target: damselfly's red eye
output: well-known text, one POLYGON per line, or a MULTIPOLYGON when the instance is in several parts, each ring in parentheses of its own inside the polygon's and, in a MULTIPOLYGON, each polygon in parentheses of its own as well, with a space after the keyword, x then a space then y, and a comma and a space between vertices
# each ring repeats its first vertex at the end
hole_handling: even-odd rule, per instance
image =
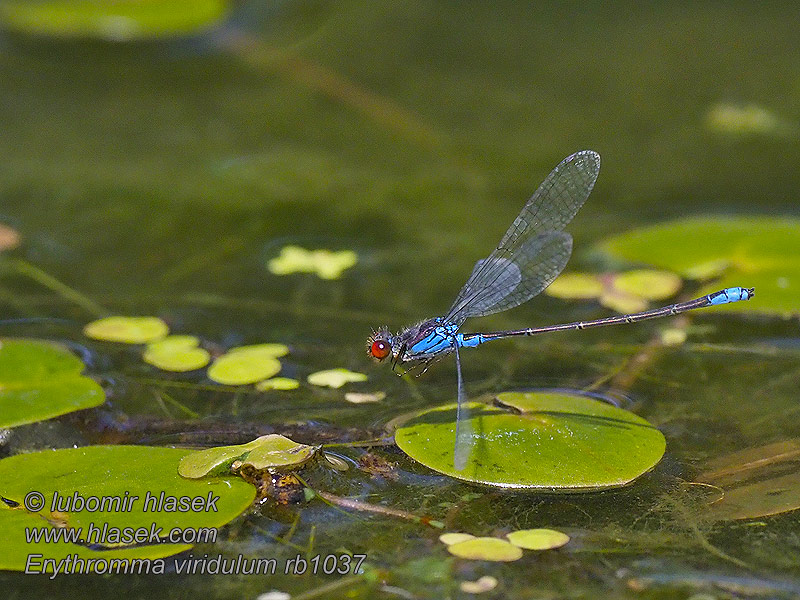
POLYGON ((378 360, 383 360, 390 354, 391 348, 390 344, 385 340, 381 339, 377 339, 372 342, 370 349, 370 355, 378 360))

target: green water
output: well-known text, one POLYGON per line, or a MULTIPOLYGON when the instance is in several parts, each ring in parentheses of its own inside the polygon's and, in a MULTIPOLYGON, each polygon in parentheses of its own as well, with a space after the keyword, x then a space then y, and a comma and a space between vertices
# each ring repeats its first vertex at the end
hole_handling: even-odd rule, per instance
MULTIPOLYGON (((17 255, 114 314, 159 314, 179 333, 192 333, 222 347, 268 341, 286 343, 293 349, 282 374, 302 379, 317 369, 344 367, 370 375, 368 390, 386 390, 388 399, 378 404, 349 404, 341 392, 315 389, 265 394, 160 386, 158 372, 142 365, 134 351, 88 341, 80 329, 97 314, 13 271, 3 271, 0 299, 4 319, 47 317, 47 321, 4 322, 2 335, 55 339, 82 349, 110 397, 97 419, 73 418, 15 430, 6 452, 91 443, 177 444, 188 431, 204 430, 208 444, 248 441, 256 427, 268 425, 304 441, 365 439, 404 411, 454 400, 455 373, 447 359, 411 384, 368 362, 363 342, 374 326, 398 327, 445 311, 477 259, 488 254, 538 183, 565 156, 584 147, 598 151, 604 160, 596 189, 569 229, 576 241, 571 268, 602 268, 588 248, 603 237, 641 226, 693 214, 796 215, 800 181, 800 61, 795 4, 593 3, 286 2, 240 4, 219 30, 190 40, 122 43, 58 41, 16 34, 0 37, 0 216, 25 238, 17 255), (339 280, 270 275, 264 264, 288 242, 310 248, 355 249, 360 262, 339 280), (713 124, 718 106, 752 106, 770 114, 774 125, 733 130, 713 124), (200 427, 157 399, 163 391, 207 420, 200 427), (125 417, 131 428, 102 427, 125 417)), ((259 577, 186 575, 44 578, 7 572, 0 577, 8 598, 27 598, 43 590, 53 597, 84 596, 251 598, 273 589, 320 598, 459 598, 459 582, 491 574, 500 585, 483 597, 506 598, 766 598, 800 596, 800 522, 796 512, 742 521, 707 522, 697 517, 702 495, 687 484, 706 459, 795 437, 800 423, 797 389, 800 370, 797 320, 716 315, 694 317, 690 346, 650 356, 640 372, 628 365, 658 329, 658 323, 492 344, 462 357, 470 395, 516 388, 586 388, 594 383, 660 428, 667 438, 667 454, 656 470, 622 491, 566 496, 507 494, 463 485, 418 467, 391 446, 378 453, 398 466, 396 481, 356 472, 317 475, 316 483, 332 493, 443 520, 448 530, 500 536, 512 529, 551 526, 574 538, 564 549, 504 564, 455 560, 436 539, 441 531, 395 517, 342 510, 317 502, 279 509, 256 509, 225 530, 221 544, 195 547, 193 554, 277 558, 348 552, 367 553, 370 578, 318 575, 259 577)), ((481 330, 539 325, 608 315, 594 304, 543 299, 470 325, 481 330)), ((364 450, 346 448, 340 454, 356 460, 364 450)), ((203 383, 202 375, 169 380, 203 383)))

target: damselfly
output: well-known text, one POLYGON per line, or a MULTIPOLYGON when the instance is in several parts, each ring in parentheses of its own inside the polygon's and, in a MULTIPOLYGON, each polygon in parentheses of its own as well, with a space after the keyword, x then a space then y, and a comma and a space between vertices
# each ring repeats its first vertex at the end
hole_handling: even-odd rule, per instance
POLYGON ((460 363, 459 348, 477 346, 488 341, 515 336, 528 336, 543 333, 637 322, 648 319, 674 315, 699 308, 751 299, 754 293, 753 288, 729 288, 692 300, 642 312, 587 321, 515 330, 484 333, 458 333, 467 318, 487 315, 509 309, 527 301, 541 292, 556 278, 566 265, 572 250, 572 237, 562 229, 574 218, 592 190, 599 172, 601 157, 594 151, 580 151, 564 159, 547 177, 526 204, 490 256, 477 262, 469 278, 446 315, 425 320, 392 336, 387 327, 378 328, 368 340, 367 351, 370 356, 380 361, 390 357, 394 368, 400 363, 406 363, 426 369, 430 362, 451 352, 455 354, 457 377, 457 405, 454 464, 457 470, 463 470, 469 451, 472 434, 465 404, 465 396, 460 363))

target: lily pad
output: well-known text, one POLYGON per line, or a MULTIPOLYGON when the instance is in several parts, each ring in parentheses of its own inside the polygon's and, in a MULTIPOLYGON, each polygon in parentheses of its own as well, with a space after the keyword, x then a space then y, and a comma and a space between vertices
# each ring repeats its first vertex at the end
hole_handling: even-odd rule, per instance
POLYGON ((687 278, 701 279, 718 278, 703 287, 701 294, 735 286, 754 287, 757 295, 750 301, 722 305, 706 310, 758 311, 791 316, 799 313, 797 299, 800 287, 800 219, 765 217, 729 218, 715 216, 674 221, 651 227, 637 229, 609 239, 600 244, 600 249, 618 259, 649 264, 675 271, 687 278))
POLYGON ((307 379, 310 384, 320 386, 325 386, 333 388, 339 388, 350 382, 362 382, 367 381, 367 377, 364 373, 353 372, 343 368, 332 369, 320 371, 310 374, 307 379))
POLYGON ((240 461, 257 469, 278 468, 289 469, 298 467, 312 458, 316 452, 315 447, 297 443, 284 436, 276 434, 268 434, 245 444, 217 447, 191 453, 182 459, 178 471, 182 477, 193 479, 201 478, 211 474, 227 473, 233 461, 240 461))
POLYGON ((450 545, 472 539, 476 537, 472 535, 467 533, 454 532, 449 533, 444 533, 439 536, 439 540, 446 545, 450 545))
POLYGON ((615 276, 613 282, 614 288, 622 292, 644 298, 653 301, 663 300, 676 294, 682 286, 681 278, 669 271, 659 271, 651 269, 638 269, 620 273, 615 276))
POLYGON ((143 344, 156 341, 168 335, 169 329, 164 321, 156 317, 136 317, 115 316, 104 318, 91 322, 84 327, 84 334, 88 337, 98 340, 133 344, 143 344))
POLYGON ((600 278, 595 274, 572 272, 574 273, 564 273, 560 275, 545 289, 545 293, 550 296, 565 299, 590 299, 599 298, 604 291, 605 287, 600 278))
POLYGON ((349 392, 345 393, 345 400, 352 403, 356 404, 380 402, 386 398, 386 393, 382 391, 378 391, 376 392, 368 392, 364 393, 354 392, 349 392))
POLYGON ((450 404, 418 413, 399 425, 395 433, 395 442, 410 457, 434 470, 459 479, 498 487, 540 489, 568 492, 585 491, 619 487, 627 484, 651 469, 659 462, 665 450, 665 440, 660 431, 639 416, 588 396, 559 392, 508 392, 497 395, 498 405, 490 406, 476 402, 469 402, 472 443, 465 469, 458 471, 453 466, 456 405, 450 404))
POLYGON ((29 554, 41 554, 44 559, 61 560, 72 554, 82 558, 157 558, 172 555, 190 548, 192 543, 167 538, 174 528, 179 528, 191 534, 201 528, 218 528, 229 522, 250 506, 255 496, 255 488, 238 478, 191 481, 180 478, 177 473, 178 461, 190 451, 177 449, 136 446, 92 446, 18 455, 0 461, 0 496, 17 505, 13 509, 6 503, 0 503, 0 533, 4 541, 4 550, 0 559, 0 569, 24 570, 29 554), (26 526, 53 531, 55 523, 79 533, 79 540, 58 543, 26 542, 26 526), (120 535, 125 529, 153 531, 141 545, 128 544, 120 535), (94 530, 107 531, 100 550, 90 549, 89 545, 100 541, 96 533, 90 538, 92 525, 94 530), (186 497, 194 502, 192 510, 179 510, 178 499, 186 497), (35 501, 44 500, 41 509, 35 501))
POLYGON ((58 37, 76 37, 108 39, 115 41, 169 37, 194 34, 213 25, 224 17, 228 11, 230 3, 226 0, 158 0, 154 1, 130 0, 116 0, 112 2, 102 2, 82 0, 55 0, 31 2, 26 0, 6 0, 0 7, 0 20, 5 27, 22 33, 58 37))
POLYGON ((597 274, 573 273, 561 275, 545 291, 548 295, 564 299, 597 299, 600 304, 621 313, 630 313, 645 310, 651 301, 660 300, 673 296, 681 288, 682 280, 672 272, 649 269, 639 269, 618 273, 597 274))
POLYGON ((488 592, 496 588, 499 582, 495 577, 489 576, 483 576, 475 581, 462 581, 459 586, 462 591, 469 594, 476 594, 488 592))
POLYGON ((348 250, 334 252, 322 249, 310 251, 301 247, 289 245, 283 248, 279 256, 270 260, 267 265, 269 271, 276 275, 285 275, 298 272, 305 273, 314 273, 322 279, 338 279, 343 271, 355 265, 358 259, 355 252, 348 250))
POLYGON ((783 136, 796 131, 796 127, 766 109, 755 104, 741 104, 719 103, 712 106, 707 115, 706 122, 709 129, 727 134, 744 135, 759 134, 783 136))
POLYGON ((299 382, 294 379, 282 377, 274 377, 258 382, 256 385, 256 389, 260 391, 276 390, 285 391, 297 389, 299 386, 299 382))
POLYGON ((520 548, 534 550, 545 550, 558 548, 568 543, 570 539, 568 535, 558 531, 543 528, 531 529, 514 531, 506 535, 510 543, 520 548))
POLYGON ((288 346, 278 343, 263 343, 261 344, 239 346, 229 349, 228 353, 250 353, 261 356, 277 358, 287 355, 290 352, 288 346))
POLYGON ((462 558, 473 560, 481 560, 497 562, 506 562, 515 561, 522 557, 522 550, 508 542, 497 538, 487 537, 479 537, 452 544, 447 547, 448 551, 455 556, 462 558))
POLYGON ((97 406, 105 402, 105 393, 95 381, 82 375, 85 366, 75 355, 60 346, 42 341, 19 339, 2 339, 0 343, 0 427, 11 427, 52 418, 67 413, 97 406))
POLYGON ((173 335, 147 345, 143 357, 143 361, 165 371, 184 372, 199 369, 207 365, 210 360, 210 355, 208 351, 199 347, 199 340, 196 336, 180 335, 173 335))
POLYGON ((208 377, 213 381, 227 385, 243 385, 255 383, 269 378, 280 372, 282 366, 275 356, 282 356, 286 352, 280 353, 287 347, 277 344, 262 344, 254 346, 248 346, 231 349, 228 353, 216 359, 208 370, 208 377))

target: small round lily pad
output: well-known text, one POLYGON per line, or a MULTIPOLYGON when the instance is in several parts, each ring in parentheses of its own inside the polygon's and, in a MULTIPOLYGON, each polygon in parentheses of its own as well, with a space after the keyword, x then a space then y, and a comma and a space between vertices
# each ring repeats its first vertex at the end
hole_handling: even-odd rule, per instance
POLYGON ((199 347, 199 340, 196 336, 180 335, 173 335, 147 345, 143 357, 143 361, 165 371, 184 372, 199 369, 207 365, 210 360, 210 355, 208 351, 199 347))
POLYGON ((376 392, 366 392, 362 393, 356 392, 349 392, 345 393, 345 400, 352 403, 356 404, 380 402, 386 398, 386 393, 382 391, 378 391, 376 392))
POLYGON ((796 132, 796 127, 780 118, 766 108, 753 104, 743 104, 717 103, 710 108, 706 117, 706 124, 711 130, 725 134, 746 136, 756 134, 783 136, 796 132))
POLYGON ((450 545, 472 539, 476 537, 472 535, 467 533, 454 532, 449 533, 444 533, 439 536, 439 540, 446 545, 450 545))
POLYGON ((545 290, 545 294, 555 297, 565 299, 591 299, 599 297, 604 292, 604 285, 595 274, 579 273, 566 273, 561 275, 548 286, 545 290))
POLYGON ((276 468, 294 468, 303 464, 312 458, 317 451, 315 447, 297 443, 287 437, 276 434, 268 434, 245 444, 210 448, 189 454, 182 459, 178 471, 182 477, 193 479, 201 478, 211 474, 218 474, 227 472, 234 461, 240 461, 257 469, 276 468))
POLYGON ((451 404, 416 413, 397 427, 395 438, 397 445, 412 458, 434 470, 462 480, 498 487, 540 489, 567 492, 585 491, 619 487, 629 483, 654 467, 663 455, 666 443, 661 432, 641 417, 610 404, 584 395, 559 392, 506 392, 498 395, 494 406, 468 401, 471 437, 465 468, 458 471, 454 466, 456 404, 451 404))
POLYGON ((620 273, 614 277, 613 286, 619 291, 654 301, 669 298, 676 294, 682 286, 682 279, 674 273, 668 271, 649 269, 638 269, 620 273))
POLYGON ((355 265, 357 261, 357 256, 355 252, 348 250, 333 252, 326 250, 316 250, 312 251, 296 246, 290 246, 283 247, 279 256, 270 260, 267 266, 270 272, 276 275, 285 275, 297 272, 314 273, 322 279, 336 279, 340 277, 343 271, 355 265))
POLYGON ((475 581, 464 581, 460 583, 460 590, 466 593, 475 594, 486 593, 496 588, 499 582, 495 577, 489 576, 483 576, 475 581))
POLYGON ((229 354, 236 353, 249 353, 261 356, 277 358, 287 355, 289 353, 289 349, 286 345, 278 343, 264 343, 260 344, 232 347, 228 352, 229 354))
POLYGON ((543 528, 531 529, 514 531, 506 535, 510 543, 520 548, 534 550, 545 550, 558 548, 568 543, 570 539, 568 535, 558 531, 543 528))
POLYGON ((208 377, 213 381, 227 385, 243 385, 255 383, 269 378, 281 371, 281 364, 270 351, 249 350, 240 349, 229 352, 215 360, 208 370, 208 377))
POLYGON ((603 306, 624 314, 645 310, 650 301, 661 300, 673 296, 682 286, 682 279, 672 272, 652 269, 638 269, 619 273, 596 274, 580 273, 571 273, 560 276, 545 290, 548 295, 565 299, 597 299, 603 306))
POLYGON ((332 369, 320 371, 310 374, 307 379, 310 384, 320 386, 325 386, 333 388, 339 388, 350 382, 360 382, 367 381, 367 377, 364 373, 353 372, 343 368, 332 369))
POLYGON ((0 20, 5 27, 22 33, 60 38, 97 38, 116 41, 165 38, 196 34, 220 21, 230 9, 230 2, 226 0, 164 0, 154 1, 128 0, 116 0, 112 2, 100 2, 81 0, 41 0, 34 2, 22 0, 9 0, 0 5, 0 20))
POLYGON ((274 377, 258 382, 256 385, 256 390, 261 391, 276 390, 285 391, 297 389, 299 386, 299 382, 294 379, 282 377, 274 377))
POLYGON ((482 560, 498 562, 506 562, 515 561, 522 557, 522 550, 507 541, 496 538, 488 537, 479 537, 452 544, 447 547, 448 551, 455 556, 462 558, 473 560, 482 560))
POLYGON ((115 316, 103 318, 89 323, 84 327, 84 334, 88 337, 98 340, 133 344, 142 344, 152 342, 167 336, 170 330, 164 321, 156 317, 136 317, 115 316))

